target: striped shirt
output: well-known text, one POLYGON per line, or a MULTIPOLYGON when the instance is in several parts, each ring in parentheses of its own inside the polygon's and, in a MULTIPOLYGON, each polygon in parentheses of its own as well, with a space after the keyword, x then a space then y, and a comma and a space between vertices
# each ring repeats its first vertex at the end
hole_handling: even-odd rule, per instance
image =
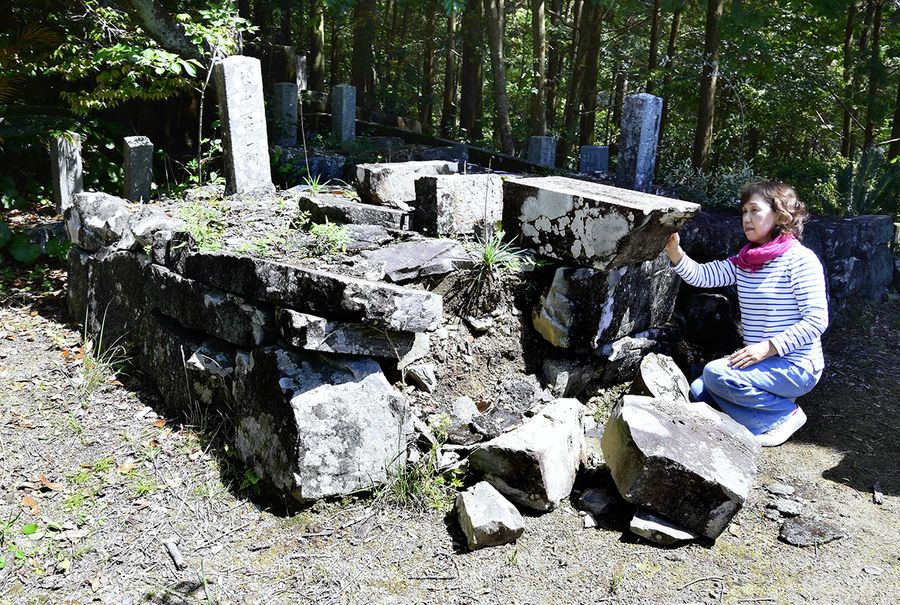
POLYGON ((798 242, 780 256, 764 264, 760 270, 752 273, 739 268, 726 259, 700 264, 685 255, 674 268, 677 274, 693 287, 712 288, 737 285, 741 322, 745 344, 749 345, 769 340, 781 357, 816 374, 824 368, 824 360, 820 337, 828 325, 828 315, 824 276, 821 263, 813 252, 798 242))

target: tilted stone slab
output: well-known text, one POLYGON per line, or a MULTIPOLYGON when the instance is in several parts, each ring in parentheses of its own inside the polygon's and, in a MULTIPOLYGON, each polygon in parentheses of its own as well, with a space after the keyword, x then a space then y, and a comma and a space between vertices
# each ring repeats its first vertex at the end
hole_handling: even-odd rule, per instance
POLYGON ((185 276, 246 298, 281 304, 301 312, 311 313, 337 320, 361 322, 384 329, 411 332, 433 331, 438 328, 442 317, 442 297, 433 293, 353 278, 323 271, 302 268, 281 263, 220 253, 194 253, 185 258, 185 276))
POLYGON ((716 538, 727 526, 743 505, 750 492, 756 474, 760 447, 748 430, 729 417, 703 404, 626 394, 615 408, 606 426, 601 443, 604 456, 618 490, 626 500, 709 538, 716 538))
POLYGON ((299 313, 290 309, 279 309, 276 314, 277 325, 281 334, 292 346, 305 350, 383 358, 398 360, 400 364, 424 357, 430 349, 430 336, 425 333, 400 332, 375 329, 358 323, 339 322, 308 314, 299 313))
POLYGON ((356 187, 362 201, 366 203, 388 206, 408 211, 416 200, 415 181, 420 177, 454 174, 459 170, 456 162, 435 160, 432 161, 423 161, 359 164, 356 170, 356 187))
POLYGON ((235 411, 235 444, 238 452, 257 474, 302 502, 351 493, 386 480, 390 471, 404 464, 407 441, 413 430, 406 397, 391 387, 374 360, 315 354, 297 354, 270 348, 256 348, 249 354, 238 354, 234 392, 236 401, 242 402, 235 411))
POLYGON ((415 182, 415 201, 414 228, 428 235, 437 236, 469 235, 486 227, 493 226, 502 219, 503 205, 503 179, 497 175, 456 175, 445 176, 426 176, 418 178, 415 182))
POLYGON ((504 181, 503 225, 508 234, 518 238, 517 243, 542 255, 578 265, 604 270, 654 259, 661 253, 669 236, 701 209, 699 205, 682 201, 564 177, 538 177, 504 181))
POLYGON ((662 254, 654 260, 604 271, 594 269, 565 267, 557 269, 552 283, 532 313, 533 326, 547 341, 559 347, 578 349, 594 349, 630 334, 663 324, 671 318, 680 280, 669 267, 668 259, 662 254))
POLYGON ((475 262, 458 241, 450 239, 422 239, 404 242, 362 253, 363 257, 375 263, 384 263, 385 275, 390 282, 400 283, 420 278, 440 276, 473 266, 475 262))
POLYGON ((457 494, 456 505, 459 522, 471 550, 514 542, 524 531, 524 521, 518 510, 495 489, 490 483, 483 481, 457 494))
POLYGON ((642 359, 630 389, 631 394, 665 398, 675 401, 688 402, 690 397, 690 383, 671 357, 651 352, 642 359))
POLYGON ((311 221, 318 223, 331 222, 345 224, 377 225, 395 229, 410 229, 410 213, 406 211, 387 207, 360 203, 338 195, 321 194, 317 196, 301 196, 298 203, 300 211, 309 212, 311 221))
POLYGON ((517 428, 484 444, 469 456, 470 465, 483 473, 485 479, 517 505, 540 511, 548 511, 556 508, 561 500, 570 494, 581 459, 584 437, 583 417, 584 407, 577 399, 559 399, 517 428))
POLYGON ((146 290, 147 306, 177 321, 186 328, 198 330, 238 346, 251 347, 268 343, 274 340, 275 333, 274 312, 251 304, 238 296, 211 288, 195 280, 187 279, 159 265, 150 265, 146 290))

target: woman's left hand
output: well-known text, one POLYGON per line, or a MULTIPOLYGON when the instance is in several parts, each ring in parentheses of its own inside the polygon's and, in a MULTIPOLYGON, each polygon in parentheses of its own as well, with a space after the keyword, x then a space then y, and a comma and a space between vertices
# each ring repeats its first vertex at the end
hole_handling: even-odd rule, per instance
POLYGON ((729 356, 729 363, 731 367, 740 369, 749 367, 771 356, 777 355, 777 352, 769 340, 746 346, 736 351, 729 356))

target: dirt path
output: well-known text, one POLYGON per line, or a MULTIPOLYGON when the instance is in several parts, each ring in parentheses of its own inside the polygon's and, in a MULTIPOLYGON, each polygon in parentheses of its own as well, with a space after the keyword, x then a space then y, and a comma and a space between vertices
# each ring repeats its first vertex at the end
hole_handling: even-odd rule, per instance
POLYGON ((623 534, 618 520, 601 529, 583 529, 580 517, 568 502, 550 514, 526 518, 526 532, 517 544, 470 553, 462 552, 454 516, 404 510, 367 499, 347 499, 285 514, 254 494, 254 480, 224 447, 208 445, 217 423, 215 418, 192 419, 206 426, 185 429, 184 420, 158 418, 159 402, 133 378, 103 379, 94 391, 84 396, 81 335, 61 321, 63 273, 49 272, 26 279, 5 274, 0 320, 0 540, 0 603, 376 603, 897 603, 900 599, 900 404, 900 304, 896 300, 861 309, 846 325, 830 330, 827 341, 828 369, 822 384, 803 402, 811 421, 791 444, 764 451, 757 486, 779 481, 795 487, 806 515, 819 514, 840 527, 846 537, 815 548, 798 548, 778 541, 780 521, 767 518, 768 492, 758 486, 732 526, 715 544, 662 549, 623 534), (163 542, 174 539, 186 565, 177 570, 163 542), (872 485, 881 482, 885 503, 873 504, 872 485))

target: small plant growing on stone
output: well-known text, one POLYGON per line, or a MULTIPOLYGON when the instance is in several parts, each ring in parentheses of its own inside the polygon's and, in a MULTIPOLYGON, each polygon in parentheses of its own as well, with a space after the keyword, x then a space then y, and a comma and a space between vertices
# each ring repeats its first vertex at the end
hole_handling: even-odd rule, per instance
POLYGON ((330 181, 320 182, 320 175, 317 175, 313 177, 304 177, 304 182, 309 189, 311 196, 316 197, 322 192, 323 188, 327 186, 330 181))
POLYGON ((461 290, 459 291, 461 315, 476 315, 493 309, 503 302, 505 281, 511 275, 533 260, 525 251, 514 246, 511 241, 505 241, 505 233, 502 229, 492 230, 483 238, 479 238, 465 247, 476 264, 464 274, 461 290))
POLYGON ((326 223, 314 224, 309 227, 309 232, 313 239, 311 247, 311 254, 317 255, 346 253, 347 247, 351 240, 345 226, 337 224, 331 223, 326 220, 326 223))
POLYGON ((227 223, 223 212, 216 201, 208 202, 196 202, 179 210, 179 215, 186 225, 186 229, 196 243, 198 250, 206 252, 220 250, 227 223))

